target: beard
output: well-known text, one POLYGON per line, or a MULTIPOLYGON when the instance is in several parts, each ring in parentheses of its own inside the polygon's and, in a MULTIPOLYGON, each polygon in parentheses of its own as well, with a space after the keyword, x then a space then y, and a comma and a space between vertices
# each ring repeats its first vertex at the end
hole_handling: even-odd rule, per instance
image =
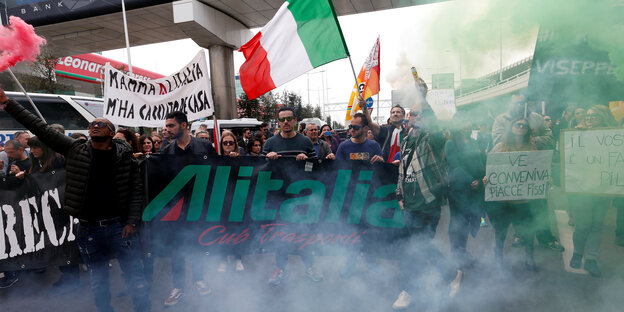
POLYGON ((111 137, 103 136, 92 136, 91 139, 93 142, 100 143, 106 142, 111 137))

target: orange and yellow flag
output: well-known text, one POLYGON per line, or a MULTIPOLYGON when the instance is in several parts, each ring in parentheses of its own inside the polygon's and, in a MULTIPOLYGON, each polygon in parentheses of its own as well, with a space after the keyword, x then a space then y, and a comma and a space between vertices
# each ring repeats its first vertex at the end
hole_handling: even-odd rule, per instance
POLYGON ((364 64, 357 78, 357 85, 353 87, 352 93, 349 101, 345 120, 347 121, 351 120, 353 115, 361 109, 359 106, 357 98, 359 92, 365 100, 379 93, 380 85, 379 76, 380 78, 380 42, 378 37, 374 46, 364 64))

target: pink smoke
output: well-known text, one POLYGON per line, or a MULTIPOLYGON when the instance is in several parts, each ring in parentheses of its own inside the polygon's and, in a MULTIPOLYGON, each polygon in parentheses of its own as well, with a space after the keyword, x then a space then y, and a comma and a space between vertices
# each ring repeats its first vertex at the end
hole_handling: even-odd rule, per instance
POLYGON ((9 19, 11 25, 0 28, 0 72, 2 72, 8 68, 13 66, 19 62, 24 61, 35 61, 37 56, 40 54, 40 46, 46 43, 45 39, 35 34, 33 27, 18 17, 12 16, 9 19))

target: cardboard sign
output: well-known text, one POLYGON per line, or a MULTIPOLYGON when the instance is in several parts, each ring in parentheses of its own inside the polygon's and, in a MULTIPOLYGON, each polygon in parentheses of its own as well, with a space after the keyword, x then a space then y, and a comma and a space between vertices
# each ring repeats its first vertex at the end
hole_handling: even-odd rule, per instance
POLYGON ((538 151, 495 153, 488 154, 486 166, 486 175, 488 182, 485 188, 485 201, 500 201, 521 200, 542 199, 546 198, 551 174, 552 150, 538 151))
POLYGON ((579 193, 624 196, 624 129, 606 129, 578 130, 567 130, 562 132, 561 143, 561 149, 562 179, 566 193, 579 193))

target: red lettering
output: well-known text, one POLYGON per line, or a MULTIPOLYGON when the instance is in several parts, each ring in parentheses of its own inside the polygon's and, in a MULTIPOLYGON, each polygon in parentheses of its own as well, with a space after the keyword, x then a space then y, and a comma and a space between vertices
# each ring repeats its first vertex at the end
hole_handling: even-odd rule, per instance
MULTIPOLYGON (((264 224, 266 225, 261 225, 261 229, 265 229, 268 228, 268 229, 265 234, 264 233, 260 240, 262 244, 263 243, 267 241, 267 236, 273 231, 275 226, 282 226, 285 224, 264 224)), ((274 239, 276 235, 274 233, 273 237, 270 238, 270 240, 272 240, 274 239)))
POLYGON ((222 229, 217 232, 220 233, 224 233, 226 229, 225 226, 220 225, 216 225, 207 229, 203 232, 200 235, 198 239, 199 244, 203 246, 208 246, 213 244, 217 242, 219 239, 218 237, 213 240, 214 241, 206 242, 208 243, 203 242, 203 237, 212 231, 219 228, 222 229))

